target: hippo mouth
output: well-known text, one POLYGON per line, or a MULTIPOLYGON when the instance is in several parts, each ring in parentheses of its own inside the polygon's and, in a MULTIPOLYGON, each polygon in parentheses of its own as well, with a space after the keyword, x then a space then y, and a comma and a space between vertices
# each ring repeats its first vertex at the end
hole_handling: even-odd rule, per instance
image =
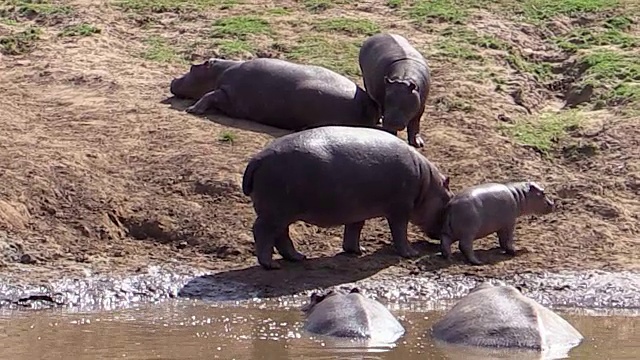
POLYGON ((403 130, 406 126, 402 121, 396 120, 387 120, 383 118, 382 121, 382 127, 387 130, 392 131, 399 131, 403 130))

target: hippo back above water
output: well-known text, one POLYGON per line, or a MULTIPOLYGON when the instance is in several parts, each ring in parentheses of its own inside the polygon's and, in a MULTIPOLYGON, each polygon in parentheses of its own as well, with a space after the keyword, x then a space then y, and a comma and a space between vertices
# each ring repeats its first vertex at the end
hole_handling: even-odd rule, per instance
POLYGON ((486 347, 523 348, 541 351, 547 351, 561 349, 569 349, 580 344, 583 337, 573 326, 557 314, 533 300, 523 295, 519 290, 512 286, 495 286, 489 283, 485 282, 471 290, 468 294, 459 300, 432 328, 432 334, 436 339, 455 344, 486 347))
POLYGON ((227 60, 212 58, 200 64, 193 65, 189 72, 171 81, 171 92, 177 97, 195 99, 199 101, 186 110, 191 113, 202 114, 211 108, 228 116, 249 120, 283 129, 297 130, 326 125, 336 125, 375 126, 379 118, 379 112, 375 103, 366 92, 351 80, 331 70, 319 66, 298 64, 284 60, 269 58, 259 58, 245 61, 227 60))
POLYGON ((439 239, 444 207, 451 197, 447 177, 417 150, 395 136, 379 129, 341 126, 326 126, 286 135, 273 141, 250 159, 244 172, 242 189, 245 195, 250 196, 257 216, 253 226, 253 232, 258 260, 265 269, 280 268, 272 259, 273 246, 286 260, 295 261, 303 260, 304 256, 295 250, 289 234, 289 225, 297 221, 302 221, 321 227, 330 227, 344 225, 343 248, 346 253, 361 255, 359 239, 365 220, 378 217, 386 217, 396 249, 402 257, 414 257, 419 253, 409 245, 407 238, 408 221, 414 223, 430 238, 439 239))
POLYGON ((361 294, 357 288, 353 288, 349 293, 337 291, 331 291, 324 295, 312 294, 310 301, 302 310, 305 315, 305 330, 317 334, 336 337, 366 339, 383 343, 393 343, 405 333, 405 329, 388 309, 380 303, 361 294))
POLYGON ((424 141, 419 134, 420 126, 420 120, 424 112, 427 98, 430 92, 431 80, 430 70, 426 61, 422 54, 411 45, 406 38, 396 34, 382 33, 371 36, 364 41, 359 53, 359 63, 361 70, 365 89, 378 105, 381 111, 383 128, 395 133, 407 127, 408 143, 416 147, 424 147, 424 141))

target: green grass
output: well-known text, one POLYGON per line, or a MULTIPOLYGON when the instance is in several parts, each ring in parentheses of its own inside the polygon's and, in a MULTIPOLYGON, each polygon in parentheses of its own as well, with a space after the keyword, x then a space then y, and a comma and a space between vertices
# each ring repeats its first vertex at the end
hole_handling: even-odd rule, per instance
POLYGON ((403 0, 388 0, 386 4, 386 6, 390 8, 395 9, 402 7, 404 2, 403 0))
POLYGON ((217 48, 220 55, 224 57, 237 57, 245 53, 255 53, 255 48, 252 44, 248 42, 243 40, 229 39, 219 39, 214 42, 214 44, 217 48))
POLYGON ((222 131, 218 139, 221 142, 227 142, 231 144, 234 144, 237 138, 237 137, 233 132, 227 131, 222 131))
POLYGON ((114 5, 125 11, 162 13, 167 12, 182 12, 192 10, 201 10, 214 8, 219 9, 223 9, 231 7, 239 3, 239 0, 114 0, 114 5))
POLYGON ((360 71, 357 59, 359 50, 360 42, 348 41, 330 37, 317 35, 307 35, 299 39, 287 55, 289 59, 299 62, 322 66, 326 67, 343 75, 355 77, 360 76, 360 71))
POLYGON ((214 22, 212 28, 212 36, 222 38, 226 38, 230 37, 242 40, 246 40, 249 35, 265 34, 269 34, 272 32, 271 27, 268 21, 260 17, 244 15, 238 16, 224 17, 215 21, 214 22))
POLYGON ((0 37, 0 53, 7 55, 17 55, 29 53, 35 48, 36 43, 40 38, 41 32, 40 28, 30 27, 26 29, 7 36, 0 37))
POLYGON ((609 103, 619 104, 623 103, 640 102, 640 87, 637 85, 640 80, 640 59, 632 54, 627 54, 612 50, 600 50, 584 55, 581 59, 578 66, 586 68, 580 80, 583 84, 590 84, 597 88, 608 90, 603 93, 601 97, 609 103))
POLYGON ((558 113, 546 113, 536 117, 533 116, 517 120, 515 124, 511 125, 502 125, 501 130, 521 145, 530 147, 547 156, 554 148, 557 142, 562 139, 566 135, 568 131, 575 128, 581 124, 582 118, 579 112, 571 110, 558 113))
POLYGON ((548 20, 559 15, 563 15, 571 17, 575 17, 584 14, 602 12, 620 7, 620 0, 523 0, 519 5, 525 18, 534 22, 548 20))
POLYGON ((63 30, 60 32, 59 36, 64 37, 84 37, 89 36, 100 33, 102 30, 90 24, 84 23, 79 23, 81 24, 71 25, 65 26, 63 30))
POLYGON ((608 45, 618 46, 623 49, 636 47, 640 46, 640 38, 628 34, 623 31, 614 28, 605 30, 604 31, 593 28, 577 28, 567 34, 556 39, 556 43, 563 49, 567 51, 575 51, 581 49, 591 48, 595 46, 610 46, 608 45))
MULTIPOLYGON (((407 14, 412 20, 420 22, 427 21, 438 21, 453 24, 464 24, 473 8, 478 8, 485 2, 478 0, 417 0, 410 3, 407 9, 407 14)), ((399 7, 401 3, 395 2, 395 6, 399 7)))
POLYGON ((366 19, 347 18, 343 17, 339 18, 325 19, 313 26, 314 30, 322 32, 339 32, 351 35, 365 35, 370 36, 379 32, 380 28, 376 23, 366 19))
POLYGON ((325 11, 336 6, 352 3, 354 1, 344 0, 298 0, 297 2, 301 3, 306 10, 310 12, 316 13, 325 11))
POLYGON ((59 4, 44 0, 5 0, 0 3, 0 18, 15 19, 30 19, 41 22, 46 20, 51 17, 66 16, 73 14, 74 10, 73 6, 59 4))
POLYGON ((163 63, 185 62, 185 59, 181 57, 173 47, 167 43, 165 39, 157 36, 151 36, 144 41, 146 48, 141 55, 145 59, 163 63))

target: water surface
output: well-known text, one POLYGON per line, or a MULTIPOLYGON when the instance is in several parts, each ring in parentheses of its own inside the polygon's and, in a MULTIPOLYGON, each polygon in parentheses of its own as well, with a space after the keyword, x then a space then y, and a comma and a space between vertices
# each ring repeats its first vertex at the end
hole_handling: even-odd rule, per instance
MULTIPOLYGON (((516 353, 490 353, 433 343, 426 331, 443 313, 433 311, 393 310, 407 330, 406 334, 394 345, 360 343, 352 341, 338 341, 317 337, 302 331, 302 318, 297 306, 272 309, 264 305, 234 306, 222 306, 200 302, 182 300, 141 305, 130 309, 108 312, 75 313, 63 310, 21 311, 0 311, 0 359, 24 360, 41 359, 262 359, 385 359, 393 360, 420 359, 541 359, 540 355, 516 353)), ((588 316, 575 313, 559 313, 584 334, 585 341, 568 353, 571 359, 640 359, 640 316, 588 316)))

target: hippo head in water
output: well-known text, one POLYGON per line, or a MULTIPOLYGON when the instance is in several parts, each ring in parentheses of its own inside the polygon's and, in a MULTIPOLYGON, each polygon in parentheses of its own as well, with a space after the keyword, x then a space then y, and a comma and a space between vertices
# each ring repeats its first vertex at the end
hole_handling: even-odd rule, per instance
POLYGON ((543 187, 537 183, 532 181, 527 181, 524 186, 525 187, 524 192, 525 200, 523 203, 522 215, 534 214, 543 215, 551 213, 555 208, 554 202, 546 195, 543 187))
POLYGON ((170 92, 175 96, 179 98, 192 99, 197 100, 207 93, 212 91, 217 87, 218 81, 222 73, 230 67, 239 63, 240 61, 211 58, 199 64, 193 64, 187 73, 172 80, 170 86, 170 92))
POLYGON ((572 325, 556 313, 523 294, 518 288, 508 285, 493 285, 488 282, 483 282, 463 297, 440 319, 432 326, 432 335, 438 340, 453 344, 494 348, 516 348, 534 350, 543 352, 550 351, 567 351, 573 347, 579 345, 584 338, 572 325))
POLYGON ((348 293, 332 290, 323 295, 313 293, 308 304, 301 309, 305 316, 305 330, 316 334, 341 338, 354 338, 371 340, 375 342, 394 343, 405 331, 403 327, 385 306, 380 303, 361 294, 359 289, 354 287, 348 293))
POLYGON ((384 110, 382 123, 384 128, 391 131, 399 131, 405 128, 412 119, 420 112, 421 102, 420 93, 418 87, 413 81, 406 79, 396 79, 385 77, 385 89, 384 110))

